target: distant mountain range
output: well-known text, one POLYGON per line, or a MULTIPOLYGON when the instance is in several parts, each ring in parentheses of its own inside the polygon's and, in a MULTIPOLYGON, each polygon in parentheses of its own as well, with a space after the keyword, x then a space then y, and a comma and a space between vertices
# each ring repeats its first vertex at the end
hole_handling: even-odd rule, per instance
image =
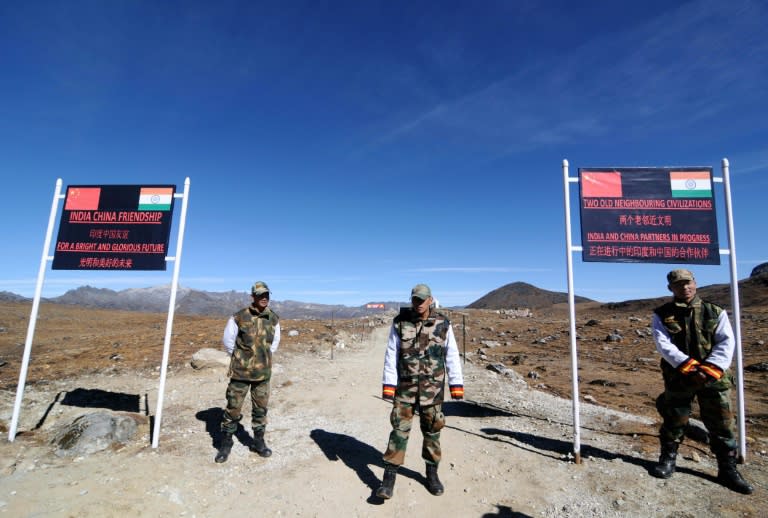
MULTIPOLYGON (((110 309, 149 312, 167 312, 170 300, 170 284, 146 288, 135 288, 118 291, 87 286, 68 291, 61 296, 43 299, 44 302, 73 305, 89 308, 110 309)), ((252 299, 249 293, 232 291, 224 292, 210 292, 180 287, 177 290, 175 311, 180 314, 216 316, 228 316, 251 303, 252 299)), ((368 315, 394 314, 400 306, 408 303, 384 302, 384 309, 369 309, 365 305, 356 307, 308 303, 295 301, 280 301, 272 300, 269 306, 283 318, 298 319, 313 319, 356 318, 368 315)), ((0 292, 0 301, 24 302, 32 300, 9 292, 0 292)))
MULTIPOLYGON (((90 308, 151 312, 167 312, 170 298, 170 284, 147 288, 133 288, 119 291, 85 286, 70 290, 61 296, 44 299, 45 302, 73 305, 90 308)), ((501 309, 524 308, 537 309, 561 302, 567 302, 567 294, 547 291, 522 282, 516 282, 502 287, 473 302, 468 308, 483 309, 501 309)), ((218 316, 227 316, 251 303, 250 294, 241 291, 211 292, 179 287, 176 298, 176 312, 180 314, 218 316)), ((271 300, 270 305, 282 318, 307 319, 356 318, 368 315, 395 314, 399 307, 408 305, 408 302, 385 302, 383 309, 368 309, 366 305, 358 306, 330 305, 291 301, 271 300)), ((0 301, 24 302, 31 300, 10 292, 0 292, 0 301)), ((591 300, 581 297, 575 297, 580 302, 591 300)))
MULTIPOLYGON (((510 309, 515 308, 546 309, 556 304, 567 303, 567 293, 547 291, 523 282, 514 282, 492 291, 466 307, 472 309, 510 309)), ((764 263, 753 269, 749 278, 738 281, 740 307, 768 306, 768 263, 764 263)), ((602 307, 609 309, 635 311, 649 311, 670 299, 671 294, 660 297, 631 300, 601 304, 602 307)), ((714 302, 727 308, 731 308, 731 284, 716 284, 707 286, 699 286, 697 292, 701 298, 714 302)), ((575 303, 596 302, 585 297, 575 296, 575 303)))
MULTIPOLYGON (((755 268, 749 278, 738 281, 739 299, 741 308, 768 306, 768 270, 755 268)), ((730 284, 716 284, 698 287, 697 294, 703 299, 711 301, 728 309, 732 309, 730 284)), ((608 309, 633 311, 648 310, 670 300, 671 294, 667 296, 648 299, 629 300, 604 304, 602 306, 608 309)))
MULTIPOLYGON (((58 297, 44 299, 45 302, 74 305, 90 308, 111 309, 150 312, 167 312, 170 298, 170 284, 147 288, 133 288, 120 291, 86 286, 71 290, 58 297)), ((523 282, 513 282, 492 291, 465 307, 472 309, 504 309, 527 308, 534 310, 548 308, 556 304, 567 303, 567 293, 544 290, 523 282)), ((273 301, 269 304, 281 317, 292 319, 313 319, 354 318, 377 315, 394 315, 400 306, 405 306, 409 302, 385 302, 383 309, 372 309, 362 306, 329 305, 292 301, 273 301)), ((210 292, 178 287, 176 301, 176 313, 191 315, 227 316, 251 303, 250 293, 242 292, 210 292)), ((768 306, 768 268, 766 263, 754 269, 750 277, 739 281, 739 297, 742 307, 757 306, 768 306)), ((601 304, 605 308, 617 310, 646 310, 669 300, 669 296, 655 298, 631 300, 601 304)), ((699 296, 730 308, 731 298, 730 283, 699 287, 699 296)), ((31 299, 9 292, 0 292, 0 301, 29 302, 31 299)), ((585 297, 575 296, 575 303, 596 302, 585 297)))

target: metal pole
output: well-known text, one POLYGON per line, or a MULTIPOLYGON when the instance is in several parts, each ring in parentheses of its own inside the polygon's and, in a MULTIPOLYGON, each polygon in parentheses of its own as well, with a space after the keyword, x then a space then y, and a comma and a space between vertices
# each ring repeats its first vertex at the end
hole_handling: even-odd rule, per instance
POLYGON ((25 344, 11 423, 8 435, 9 443, 14 441, 17 429, 21 404, 24 392, 29 362, 41 295, 44 282, 46 265, 47 261, 52 260, 48 255, 59 201, 62 197, 61 193, 62 181, 59 177, 56 182, 49 218, 36 285, 25 344))
POLYGON ((731 199, 729 173, 729 162, 727 158, 722 158, 722 167, 729 249, 730 274, 731 278, 731 295, 733 312, 735 343, 737 394, 737 403, 739 438, 739 462, 744 464, 746 457, 746 443, 743 368, 740 309, 739 291, 738 284, 736 250, 731 199))
POLYGON ((578 382, 578 369, 575 320, 575 301, 573 283, 572 243, 571 232, 569 185, 569 162, 564 159, 562 163, 564 184, 564 197, 566 241, 568 297, 569 311, 571 360, 572 382, 573 423, 574 437, 574 463, 581 464, 580 445, 580 408, 578 382))
POLYGON ((164 344, 159 388, 158 389, 158 399, 155 418, 152 441, 152 448, 157 448, 159 443, 159 436, 162 417, 162 411, 167 370, 167 366, 169 359, 170 342, 172 330, 180 267, 187 209, 189 197, 190 179, 187 177, 184 184, 184 193, 174 197, 182 197, 182 205, 180 219, 179 231, 177 239, 176 252, 175 258, 166 258, 166 260, 174 260, 174 270, 172 279, 169 306, 164 344))
POLYGON ((464 359, 463 363, 466 364, 466 357, 467 359, 466 352, 466 315, 463 314, 462 317, 463 339, 463 343, 464 359))

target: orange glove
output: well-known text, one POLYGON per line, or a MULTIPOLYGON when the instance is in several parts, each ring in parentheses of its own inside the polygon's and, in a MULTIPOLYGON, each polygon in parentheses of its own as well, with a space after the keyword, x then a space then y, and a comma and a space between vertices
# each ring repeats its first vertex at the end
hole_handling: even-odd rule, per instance
POLYGON ((687 360, 680 364, 677 368, 678 371, 685 375, 689 375, 697 372, 698 368, 701 364, 696 360, 690 357, 687 360))
POLYGON ((698 366, 699 371, 704 372, 707 376, 715 381, 721 379, 725 372, 717 366, 713 364, 708 362, 704 362, 698 366))

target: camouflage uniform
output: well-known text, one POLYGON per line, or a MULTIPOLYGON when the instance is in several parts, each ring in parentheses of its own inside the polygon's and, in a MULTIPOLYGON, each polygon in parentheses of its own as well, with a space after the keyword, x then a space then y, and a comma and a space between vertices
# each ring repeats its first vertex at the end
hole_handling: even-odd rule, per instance
POLYGON ((272 361, 272 353, 277 349, 279 342, 279 316, 268 307, 260 313, 252 306, 235 313, 231 319, 237 329, 228 375, 230 381, 226 392, 227 406, 223 413, 221 430, 232 435, 236 431, 238 422, 242 419, 241 410, 246 395, 250 390, 252 405, 252 426, 255 431, 263 431, 267 422, 267 410, 270 391, 270 384, 272 361))
POLYGON ((674 269, 667 274, 668 288, 674 295, 673 301, 654 310, 652 325, 657 350, 662 356, 661 366, 666 390, 657 398, 656 406, 663 419, 659 435, 661 450, 658 463, 649 470, 652 476, 664 479, 670 478, 676 470, 677 455, 691 412, 691 404, 694 398, 698 399, 702 419, 709 433, 711 449, 717 458, 718 467, 717 482, 741 494, 751 494, 755 489, 741 476, 736 467, 738 454, 735 436, 734 416, 731 410, 730 389, 734 381, 729 371, 736 345, 732 329, 726 313, 721 307, 701 300, 696 294, 697 286, 693 274, 687 269, 674 269))
POLYGON ((385 463, 396 466, 403 464, 414 412, 418 410, 423 438, 422 457, 427 463, 436 466, 441 461, 440 430, 445 426, 445 418, 442 409, 446 371, 448 375, 451 394, 454 399, 461 399, 463 395, 463 380, 457 347, 450 322, 445 316, 431 309, 427 319, 422 321, 414 311, 407 307, 394 319, 388 342, 383 379, 383 395, 385 399, 395 399, 390 417, 392 426, 387 449, 383 457, 385 463))
POLYGON ((698 400, 702 419, 710 435, 710 444, 713 452, 717 454, 733 450, 737 447, 735 436, 734 416, 731 410, 730 389, 734 382, 728 369, 732 357, 734 342, 731 326, 723 309, 696 296, 690 303, 676 301, 665 304, 654 311, 654 330, 659 351, 662 355, 661 368, 664 380, 665 390, 656 400, 656 406, 664 421, 659 432, 662 441, 681 442, 691 413, 691 403, 695 396, 698 400), (707 384, 696 383, 688 373, 691 368, 706 368, 707 364, 721 375, 716 381, 713 377, 707 384))

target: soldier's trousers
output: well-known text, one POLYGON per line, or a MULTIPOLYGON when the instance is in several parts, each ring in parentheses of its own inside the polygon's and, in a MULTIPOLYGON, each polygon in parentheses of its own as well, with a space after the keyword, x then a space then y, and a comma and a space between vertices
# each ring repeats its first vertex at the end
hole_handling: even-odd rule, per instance
POLYGON ((681 442, 691 414, 693 398, 697 398, 702 420, 709 433, 711 450, 716 454, 736 449, 734 414, 731 409, 731 396, 730 389, 733 384, 732 378, 727 371, 720 380, 702 386, 692 385, 686 376, 670 369, 663 369, 666 390, 656 399, 656 407, 664 421, 660 429, 660 437, 662 441, 681 442))
MULTIPOLYGON (((398 466, 403 465, 415 409, 416 405, 395 400, 390 417, 392 428, 389 438, 387 449, 383 457, 384 462, 398 466)), ((445 426, 445 419, 441 404, 419 407, 419 414, 420 426, 423 437, 422 450, 422 457, 427 463, 438 465, 441 459, 440 430, 445 426)))
POLYGON ((242 418, 241 410, 246 396, 250 392, 252 407, 252 428, 256 431, 264 429, 267 423, 267 411, 270 392, 270 381, 247 381, 230 379, 226 393, 227 406, 223 413, 221 425, 221 430, 231 434, 236 432, 238 423, 242 418))

